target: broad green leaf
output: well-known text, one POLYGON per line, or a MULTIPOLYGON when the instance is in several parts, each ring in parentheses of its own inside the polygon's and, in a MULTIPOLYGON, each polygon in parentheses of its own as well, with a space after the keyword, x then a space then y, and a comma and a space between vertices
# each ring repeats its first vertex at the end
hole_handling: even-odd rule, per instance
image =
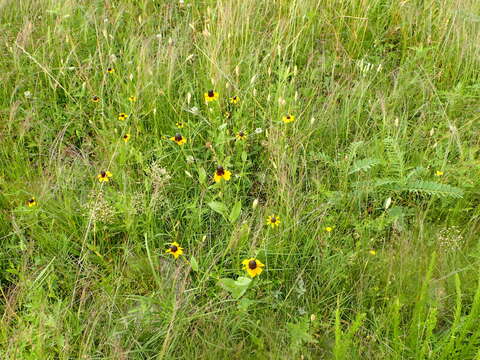
POLYGON ((218 285, 231 294, 234 299, 238 299, 245 293, 249 286, 252 281, 250 278, 240 277, 236 280, 228 278, 222 278, 218 281, 218 285))
POLYGON ((217 201, 212 201, 207 204, 211 209, 227 218, 228 209, 225 204, 222 203, 217 201))
POLYGON ((190 259, 190 264, 193 271, 198 272, 199 268, 198 262, 197 262, 196 258, 192 256, 190 259))
POLYGON ((247 153, 246 151, 242 151, 241 156, 242 161, 245 162, 246 162, 247 158, 247 153))
POLYGON ((243 298, 240 300, 239 301, 237 306, 238 310, 243 311, 247 311, 249 306, 254 303, 255 303, 255 301, 247 298, 243 298))
POLYGON ((237 220, 241 212, 241 201, 237 201, 231 211, 229 217, 230 222, 233 223, 237 220))
POLYGON ((207 184, 206 183, 207 175, 205 169, 203 167, 199 167, 201 168, 198 168, 198 175, 199 183, 203 185, 207 184))

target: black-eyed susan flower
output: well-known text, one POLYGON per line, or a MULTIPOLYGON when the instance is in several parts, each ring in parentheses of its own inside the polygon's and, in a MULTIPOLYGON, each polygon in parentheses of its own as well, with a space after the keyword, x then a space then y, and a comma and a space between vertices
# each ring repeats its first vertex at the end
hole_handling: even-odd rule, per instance
POLYGON ((173 255, 176 260, 180 255, 184 254, 183 253, 183 248, 176 242, 172 242, 174 243, 171 243, 165 253, 169 253, 173 255))
POLYGON ((240 131, 235 134, 237 135, 235 135, 237 140, 245 140, 247 136, 246 132, 242 131, 240 131))
POLYGON ((243 269, 247 272, 249 276, 253 278, 256 276, 261 274, 265 265, 259 260, 254 258, 250 258, 242 261, 243 266, 244 265, 243 269))
POLYGON ((275 215, 271 215, 267 217, 266 223, 267 225, 271 225, 273 229, 275 226, 279 226, 280 222, 281 224, 280 217, 275 215))
POLYGON ((435 173, 435 176, 439 177, 444 175, 444 172, 442 171, 437 170, 435 173))
POLYGON ((288 114, 282 117, 282 121, 285 123, 289 123, 295 121, 295 116, 288 114))
POLYGON ((179 145, 182 145, 186 143, 187 142, 186 138, 185 138, 179 133, 178 133, 174 136, 169 139, 175 142, 179 145))
POLYGON ((179 128, 183 128, 185 127, 185 123, 183 122, 179 122, 181 121, 177 122, 176 123, 176 127, 179 128))
POLYGON ((241 99, 237 96, 234 96, 229 99, 230 103, 235 104, 237 104, 240 100, 241 99))
POLYGON ((122 138, 125 143, 126 143, 130 140, 131 136, 131 135, 127 133, 128 134, 123 135, 123 136, 122 138))
POLYGON ((97 175, 98 180, 101 182, 108 182, 110 177, 112 177, 112 173, 108 171, 101 171, 100 174, 97 175))
POLYGON ((120 113, 118 116, 118 120, 122 120, 123 121, 127 119, 128 117, 129 116, 125 113, 120 113))
POLYGON ((372 250, 369 251, 369 254, 373 256, 374 256, 378 253, 376 251, 372 249, 372 250))
POLYGON ((209 102, 217 100, 219 96, 219 94, 213 90, 209 90, 208 92, 204 93, 204 97, 206 102, 209 102))
POLYGON ((327 232, 332 232, 333 231, 333 227, 329 226, 328 226, 323 229, 327 232))
POLYGON ((28 207, 33 207, 37 205, 37 203, 35 197, 31 197, 31 198, 27 200, 27 203, 28 207))
POLYGON ((227 170, 225 170, 222 166, 218 166, 214 174, 214 181, 217 183, 221 182, 222 179, 226 181, 229 181, 231 177, 231 172, 227 170))
POLYGON ((127 99, 131 102, 136 102, 137 98, 135 96, 131 96, 127 99))
POLYGON ((100 98, 99 97, 95 95, 96 96, 92 96, 91 101, 92 99, 92 102, 96 103, 100 101, 100 98))
POLYGON ((107 69, 107 73, 111 74, 115 72, 115 69, 112 67, 108 67, 107 69))

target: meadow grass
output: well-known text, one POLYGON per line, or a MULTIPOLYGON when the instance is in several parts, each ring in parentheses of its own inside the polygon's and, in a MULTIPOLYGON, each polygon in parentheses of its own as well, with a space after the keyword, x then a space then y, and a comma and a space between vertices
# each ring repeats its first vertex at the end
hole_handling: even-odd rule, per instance
POLYGON ((137 0, 0 0, 0 217, 0 359, 378 359, 480 359, 479 210, 480 161, 479 130, 480 2, 473 0, 329 0, 219 1, 137 0), (252 258, 265 264, 262 273, 252 278, 242 267, 242 261, 252 258), (230 180, 213 181, 218 165, 231 172, 230 180), (166 252, 174 241, 184 249, 178 259, 166 252), (279 226, 267 226, 268 215, 281 219, 279 226), (204 101, 210 89, 219 94, 215 101, 204 101), (110 171, 109 181, 98 181, 102 171, 110 171), (181 145, 171 140, 178 134, 187 142, 181 145), (295 117, 293 122, 281 121, 287 114, 295 117))

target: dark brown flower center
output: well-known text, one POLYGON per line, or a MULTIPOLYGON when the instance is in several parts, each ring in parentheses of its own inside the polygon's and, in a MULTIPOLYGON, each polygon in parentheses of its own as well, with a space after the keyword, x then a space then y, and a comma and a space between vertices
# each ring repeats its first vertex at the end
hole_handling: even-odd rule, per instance
POLYGON ((225 173, 224 168, 222 166, 218 166, 216 172, 217 175, 219 176, 223 176, 225 173))
POLYGON ((124 139, 128 139, 128 135, 124 135, 123 137, 124 139))
POLYGON ((171 245, 170 247, 170 251, 173 253, 177 252, 178 251, 178 247, 174 245, 171 245))
POLYGON ((98 97, 97 96, 93 96, 93 101, 97 101, 98 99, 98 97))
POLYGON ((214 97, 214 91, 213 90, 209 90, 208 93, 208 97, 214 97))
POLYGON ((249 269, 253 270, 256 269, 257 265, 256 261, 254 260, 250 260, 248 264, 249 269))
POLYGON ((244 137, 244 132, 242 131, 239 132, 239 137, 244 137))
POLYGON ((276 223, 277 221, 276 217, 272 216, 270 221, 272 222, 270 223, 276 223))
POLYGON ((107 70, 109 72, 113 71, 111 70, 113 69, 109 67, 107 70))
POLYGON ((292 116, 288 115, 287 114, 286 119, 290 120, 292 118, 290 117, 292 116))
POLYGON ((100 175, 102 176, 100 177, 104 177, 102 178, 106 177, 106 172, 105 171, 101 171, 100 175))
POLYGON ((28 202, 29 203, 31 204, 35 202, 36 201, 32 198, 33 199, 29 199, 28 202))
POLYGON ((176 142, 179 142, 183 139, 181 134, 177 133, 174 138, 176 142))

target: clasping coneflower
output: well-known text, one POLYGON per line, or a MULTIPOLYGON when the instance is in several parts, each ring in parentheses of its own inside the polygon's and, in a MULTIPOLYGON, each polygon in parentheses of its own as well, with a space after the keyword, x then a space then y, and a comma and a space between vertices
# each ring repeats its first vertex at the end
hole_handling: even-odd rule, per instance
POLYGON ((122 120, 122 121, 127 119, 128 117, 129 116, 125 113, 120 113, 118 116, 118 120, 122 120))
POLYGON ((181 255, 183 254, 183 248, 176 242, 174 242, 170 244, 168 249, 164 252, 167 253, 169 253, 173 255, 175 258, 176 259, 181 255))
POLYGON ((271 215, 267 217, 266 223, 267 225, 271 225, 273 229, 275 226, 279 226, 280 222, 281 224, 280 217, 275 215, 271 215))
POLYGON ((28 207, 33 207, 37 205, 37 203, 35 197, 31 197, 31 198, 27 200, 27 203, 28 207))
POLYGON ((245 140, 247 136, 246 132, 242 131, 240 131, 235 135, 237 140, 245 140))
POLYGON ((217 100, 219 96, 219 94, 213 90, 209 90, 208 92, 204 93, 204 97, 206 102, 209 102, 217 100))
POLYGON ((437 170, 435 173, 435 176, 439 177, 444 175, 444 172, 442 171, 437 170))
POLYGON ((264 265, 260 260, 253 258, 248 258, 250 259, 243 260, 242 263, 244 265, 243 269, 247 272, 249 276, 253 278, 258 275, 262 273, 264 265))
POLYGON ((176 122, 176 127, 179 128, 183 128, 185 127, 185 123, 178 121, 180 122, 176 122))
POLYGON ((98 180, 101 182, 108 182, 110 177, 112 177, 112 173, 108 171, 101 171, 100 174, 97 175, 98 180))
POLYGON ((107 73, 111 74, 115 72, 115 69, 112 67, 108 67, 107 69, 107 73))
POLYGON ((130 140, 131 136, 128 132, 127 134, 123 135, 123 137, 122 137, 124 142, 126 143, 130 140))
POLYGON ((235 104, 237 104, 240 100, 241 99, 237 96, 234 96, 229 99, 230 103, 235 104))
POLYGON ((92 96, 91 101, 96 103, 100 101, 100 98, 99 97, 95 95, 96 96, 92 96))
POLYGON ((282 121, 285 123, 289 123, 295 121, 295 116, 289 114, 287 115, 286 115, 282 117, 282 121))
POLYGON ((333 231, 333 227, 329 226, 328 226, 323 229, 327 232, 332 232, 333 231))
POLYGON ((186 138, 185 138, 179 133, 178 133, 174 136, 169 139, 175 142, 179 145, 182 145, 186 143, 187 142, 186 138))
POLYGON ((222 166, 218 166, 214 174, 214 181, 217 183, 219 183, 222 179, 226 181, 229 181, 231 177, 231 172, 227 170, 225 170, 222 166))
POLYGON ((135 96, 131 96, 127 99, 131 102, 136 102, 137 98, 135 96))

